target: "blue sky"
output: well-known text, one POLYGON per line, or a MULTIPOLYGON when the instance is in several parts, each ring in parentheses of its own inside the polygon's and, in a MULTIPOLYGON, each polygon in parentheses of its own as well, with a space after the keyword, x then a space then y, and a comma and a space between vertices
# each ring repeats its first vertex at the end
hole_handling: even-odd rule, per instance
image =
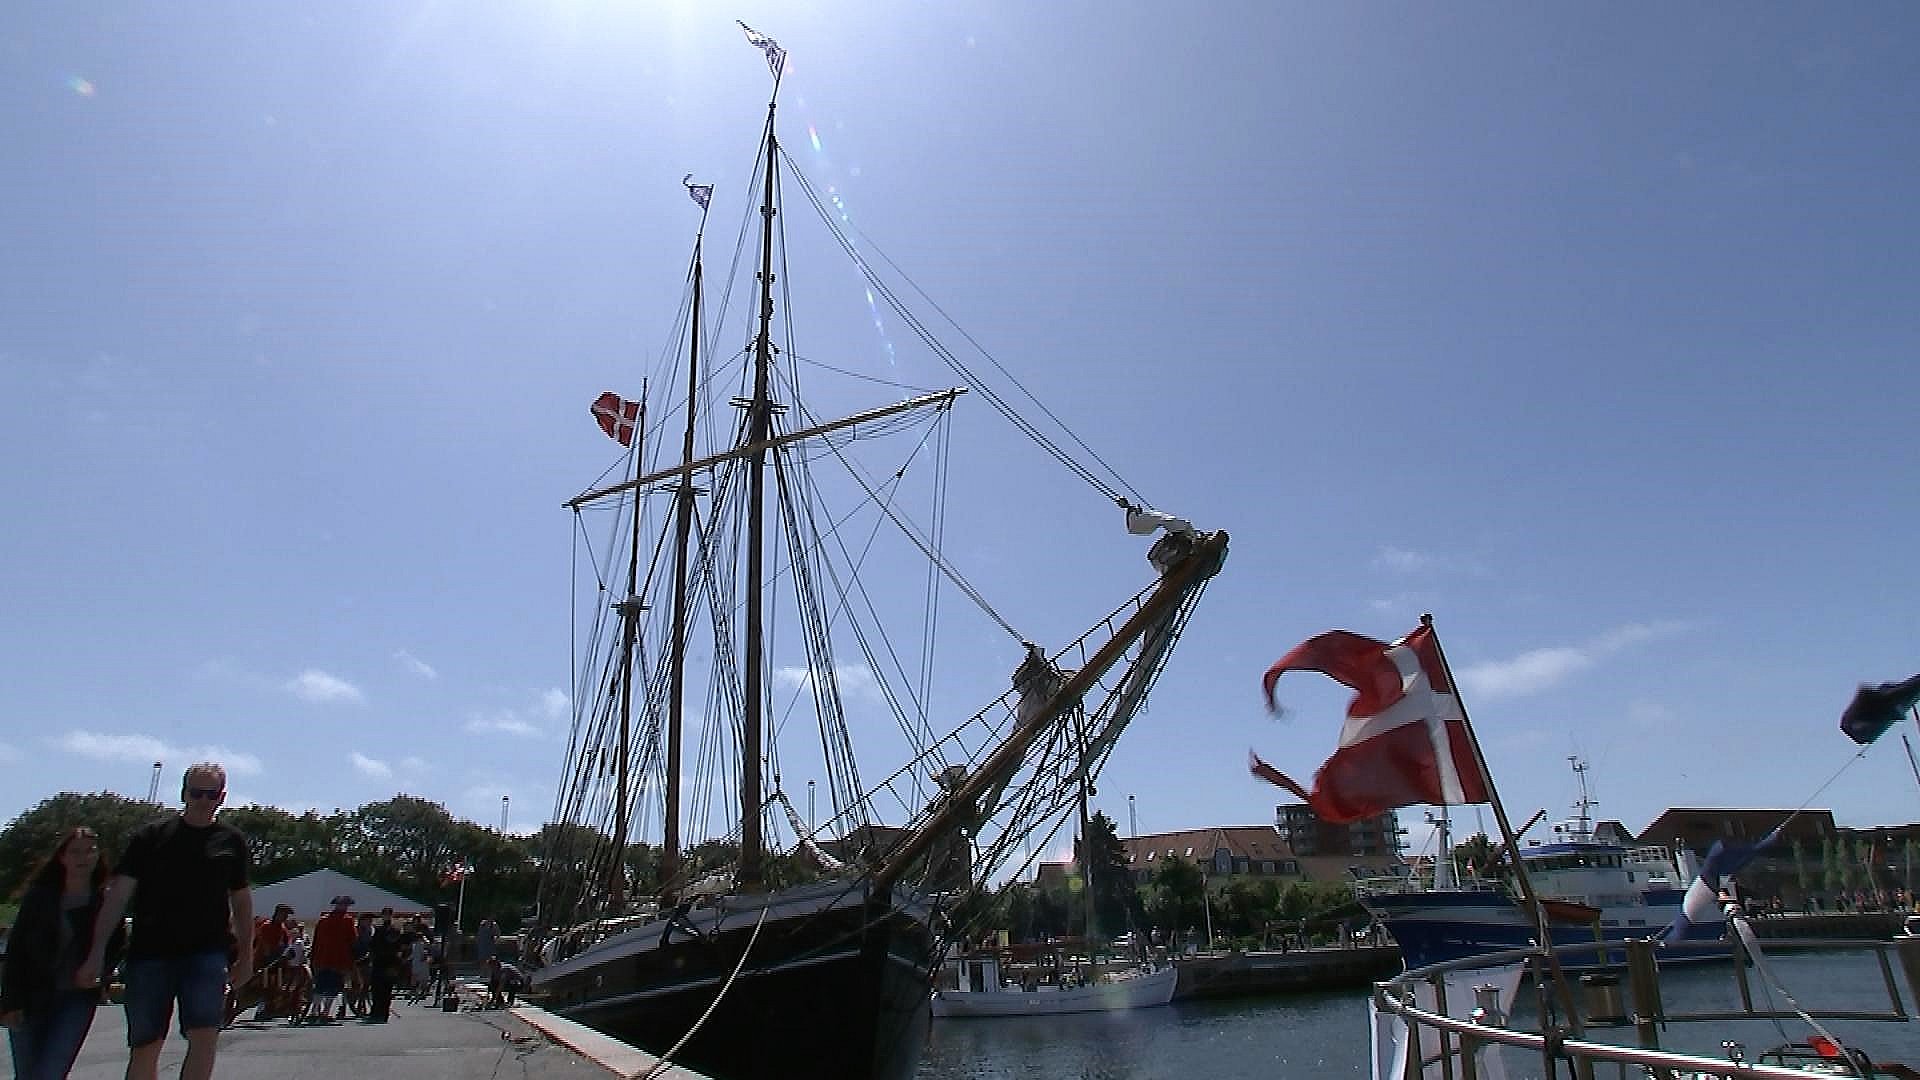
MULTIPOLYGON (((1283 680, 1284 717, 1263 711, 1259 675, 1298 640, 1336 626, 1391 640, 1432 611, 1509 810, 1562 816, 1575 793, 1568 755, 1589 758, 1599 813, 1639 830, 1667 806, 1818 805, 1853 826, 1920 820, 1920 785, 1892 737, 1854 764, 1836 719, 1855 686, 1920 670, 1913 547, 1920 454, 1907 403, 1920 336, 1920 86, 1911 7, 1382 5, 913 4, 551 2, 101 5, 28 0, 0 11, 0 444, 11 467, 0 473, 0 816, 64 789, 145 793, 151 761, 228 760, 234 799, 329 810, 412 792, 473 820, 534 829, 551 806, 568 717, 568 517, 558 507, 615 458, 584 408, 604 388, 630 392, 665 340, 693 223, 678 181, 689 172, 718 185, 721 233, 738 221, 768 80, 733 18, 777 37, 793 57, 781 104, 787 143, 869 235, 1152 503, 1233 537, 1233 552, 1153 698, 1111 762, 1096 805, 1143 831, 1268 821, 1280 793, 1246 776, 1247 749, 1304 778, 1333 747, 1343 696, 1303 675, 1283 680)), ((843 317, 814 347, 855 368, 945 386, 937 372, 899 370, 888 327, 843 317)), ((1074 588, 1024 586, 1008 609, 1049 630, 1074 588)), ((1017 513, 992 528, 1056 545, 1051 510, 1017 513)), ((820 285, 823 303, 859 313, 857 280, 820 285)), ((1018 658, 996 643, 962 665, 1003 672, 1018 658)), ((1004 494, 963 480, 955 507, 1004 494)))

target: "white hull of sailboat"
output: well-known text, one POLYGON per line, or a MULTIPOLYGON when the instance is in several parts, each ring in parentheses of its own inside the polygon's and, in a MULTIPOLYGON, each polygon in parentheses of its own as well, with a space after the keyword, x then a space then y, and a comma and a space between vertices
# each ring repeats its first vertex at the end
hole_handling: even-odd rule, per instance
POLYGON ((943 990, 933 993, 932 1013, 935 1018, 974 1018, 1051 1015, 1111 1011, 1166 1005, 1172 998, 1177 980, 1177 970, 1170 966, 1158 970, 1067 988, 1044 987, 1029 991, 1017 988, 986 990, 943 990))

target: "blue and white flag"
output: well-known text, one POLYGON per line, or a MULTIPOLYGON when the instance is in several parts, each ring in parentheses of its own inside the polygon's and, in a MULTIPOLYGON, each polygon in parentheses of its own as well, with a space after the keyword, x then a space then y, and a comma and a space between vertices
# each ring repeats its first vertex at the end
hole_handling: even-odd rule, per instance
POLYGON ((1683 940, 1716 939, 1723 933, 1726 917, 1720 897, 1723 890, 1734 876, 1780 836, 1786 825, 1796 815, 1790 815, 1755 845, 1729 844, 1718 840, 1712 845, 1696 878, 1690 885, 1683 899, 1681 912, 1660 937, 1661 943, 1671 943, 1683 940))
POLYGON ((757 32, 740 20, 736 20, 741 27, 749 43, 761 49, 766 56, 771 72, 777 81, 782 75, 784 64, 785 52, 774 39, 757 32))
POLYGON ((712 184, 694 184, 690 173, 683 176, 683 184, 687 189, 690 196, 703 210, 707 211, 714 188, 712 184))

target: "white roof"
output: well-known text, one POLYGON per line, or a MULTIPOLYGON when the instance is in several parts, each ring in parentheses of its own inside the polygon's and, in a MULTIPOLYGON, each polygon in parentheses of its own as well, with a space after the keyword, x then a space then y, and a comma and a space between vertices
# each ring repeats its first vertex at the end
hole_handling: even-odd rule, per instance
POLYGON ((345 895, 353 898, 352 912, 378 914, 384 907, 391 907, 397 915, 422 915, 431 918, 432 904, 415 901, 369 884, 333 869, 319 869, 275 884, 253 887, 252 893, 255 915, 271 916, 277 904, 285 903, 293 908, 294 917, 310 928, 315 920, 328 911, 334 896, 345 895))

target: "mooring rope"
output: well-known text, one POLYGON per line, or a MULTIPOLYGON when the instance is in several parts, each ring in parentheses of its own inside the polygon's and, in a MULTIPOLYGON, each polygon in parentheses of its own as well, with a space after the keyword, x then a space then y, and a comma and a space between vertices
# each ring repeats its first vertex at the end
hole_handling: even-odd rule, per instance
POLYGON ((650 1080, 661 1075, 672 1066, 672 1060, 701 1029, 733 986, 754 946, 770 907, 763 906, 753 931, 735 967, 721 987, 720 991, 695 1023, 668 1052, 660 1057, 653 1068, 643 1075, 642 1080, 650 1080))

